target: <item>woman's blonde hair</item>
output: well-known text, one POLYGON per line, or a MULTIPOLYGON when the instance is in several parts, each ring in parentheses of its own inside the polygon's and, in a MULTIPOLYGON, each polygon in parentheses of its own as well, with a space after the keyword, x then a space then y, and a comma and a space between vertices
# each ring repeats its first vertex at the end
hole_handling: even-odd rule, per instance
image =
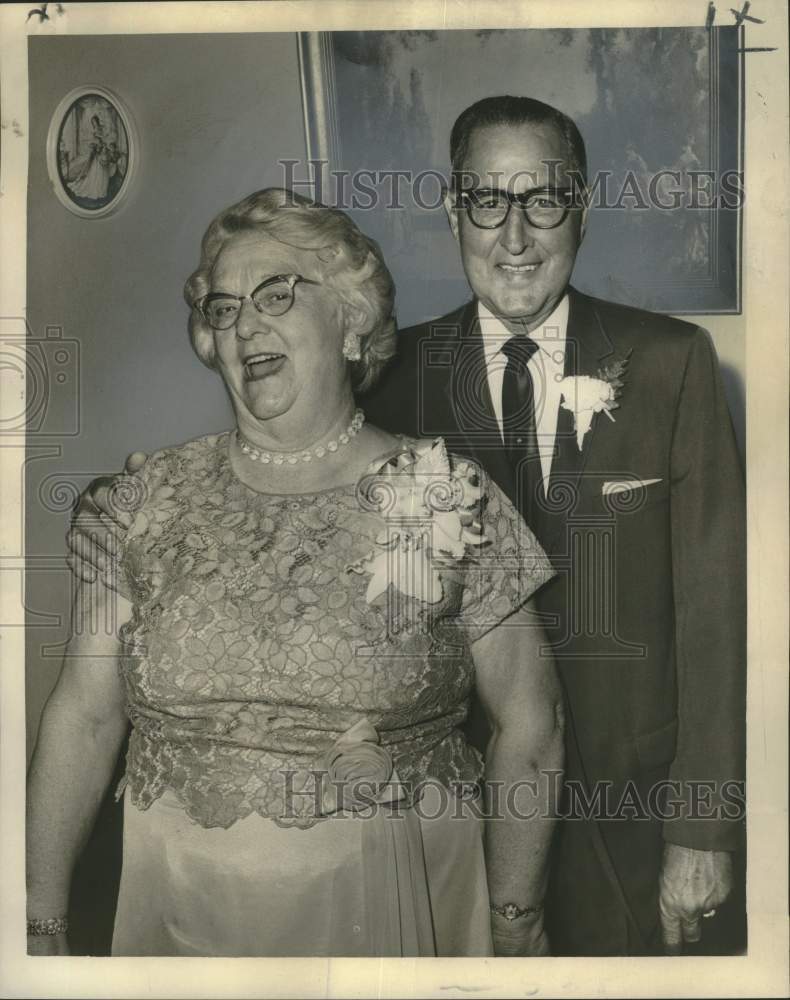
POLYGON ((361 338, 361 358, 350 363, 353 389, 362 393, 373 386, 387 363, 396 353, 396 323, 394 315, 394 284, 377 243, 362 233, 353 221, 343 212, 309 200, 287 189, 268 188, 252 194, 218 214, 208 227, 202 241, 200 263, 185 285, 184 296, 191 309, 189 328, 192 345, 200 360, 211 369, 215 367, 214 331, 207 324, 197 304, 210 290, 210 272, 225 243, 240 233, 257 232, 293 248, 315 253, 322 280, 333 287, 343 301, 363 313, 365 320, 355 331, 361 338))

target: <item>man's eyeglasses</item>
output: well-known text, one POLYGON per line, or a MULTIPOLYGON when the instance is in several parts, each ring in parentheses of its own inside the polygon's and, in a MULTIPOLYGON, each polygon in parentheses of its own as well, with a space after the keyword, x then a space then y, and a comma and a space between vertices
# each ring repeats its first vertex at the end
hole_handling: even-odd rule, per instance
POLYGON ((476 189, 460 192, 458 198, 459 206, 465 208, 470 221, 480 229, 495 229, 505 224, 511 209, 515 205, 522 211, 531 226, 542 229, 552 229, 562 224, 571 209, 581 207, 580 191, 572 188, 548 189, 542 188, 516 194, 498 189, 476 189))
POLYGON ((249 295, 239 296, 221 292, 209 293, 197 303, 197 307, 208 324, 215 330, 228 330, 236 324, 244 301, 250 300, 255 308, 260 313, 275 317, 284 315, 293 306, 295 285, 299 282, 312 285, 322 284, 298 274, 293 273, 273 276, 260 283, 249 295))

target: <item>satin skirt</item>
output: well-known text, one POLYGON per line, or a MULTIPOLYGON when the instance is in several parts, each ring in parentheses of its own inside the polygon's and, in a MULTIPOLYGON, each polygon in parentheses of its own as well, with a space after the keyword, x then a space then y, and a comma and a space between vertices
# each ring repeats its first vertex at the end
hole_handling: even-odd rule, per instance
POLYGON ((167 792, 143 812, 125 798, 123 865, 112 950, 114 956, 489 956, 492 952, 481 821, 471 804, 457 801, 438 786, 428 786, 418 806, 391 816, 382 810, 375 818, 339 813, 308 829, 284 828, 256 815, 238 821, 228 829, 206 829, 191 821, 172 792, 167 792))

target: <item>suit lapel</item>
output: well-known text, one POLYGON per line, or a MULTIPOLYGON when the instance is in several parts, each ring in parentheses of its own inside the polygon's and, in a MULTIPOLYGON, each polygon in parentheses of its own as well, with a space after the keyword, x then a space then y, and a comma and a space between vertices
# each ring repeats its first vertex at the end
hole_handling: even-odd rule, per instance
POLYGON ((472 300, 460 311, 457 337, 450 377, 445 384, 445 392, 458 438, 451 444, 480 464, 511 499, 515 501, 515 483, 511 467, 505 454, 488 384, 487 368, 476 301, 472 300))
MULTIPOLYGON (((576 438, 573 413, 561 406, 559 410, 555 443, 546 508, 542 513, 537 532, 548 554, 555 551, 569 513, 565 501, 566 497, 578 498, 583 473, 602 419, 601 414, 595 416, 579 450, 576 438)), ((597 377, 602 360, 613 352, 614 346, 606 331, 593 301, 573 289, 569 289, 569 313, 565 352, 565 377, 585 375, 597 377)))

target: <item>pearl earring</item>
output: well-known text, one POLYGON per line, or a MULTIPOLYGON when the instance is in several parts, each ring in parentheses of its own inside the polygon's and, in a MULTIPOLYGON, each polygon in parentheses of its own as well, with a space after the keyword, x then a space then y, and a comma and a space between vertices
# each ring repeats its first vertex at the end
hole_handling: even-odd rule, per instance
POLYGON ((359 361, 361 357, 361 341, 360 336, 352 332, 346 332, 344 339, 342 353, 345 358, 350 361, 359 361))

